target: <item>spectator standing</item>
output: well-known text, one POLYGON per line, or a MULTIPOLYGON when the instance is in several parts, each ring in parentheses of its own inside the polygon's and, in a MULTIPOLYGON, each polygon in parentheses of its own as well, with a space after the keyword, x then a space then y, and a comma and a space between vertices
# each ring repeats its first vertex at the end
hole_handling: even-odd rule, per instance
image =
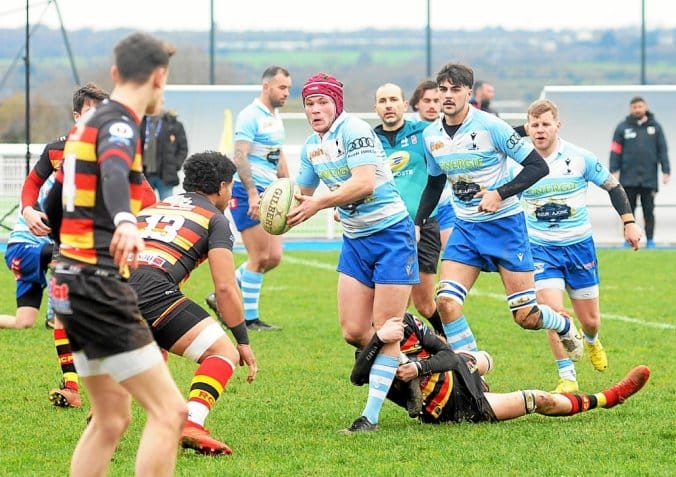
POLYGON ((663 184, 667 184, 670 177, 670 166, 665 136, 661 125, 656 121, 653 113, 648 110, 647 104, 642 97, 636 96, 630 100, 630 113, 615 129, 612 140, 609 167, 610 171, 620 182, 628 196, 632 212, 636 209, 638 196, 641 202, 648 248, 655 247, 654 238, 655 219, 654 212, 654 201, 658 188, 658 167, 661 168, 663 184))
POLYGON ((143 171, 152 188, 157 191, 160 201, 173 194, 173 187, 179 184, 178 174, 188 153, 188 145, 184 126, 178 119, 176 113, 171 111, 162 111, 160 115, 150 116, 145 116, 140 128, 143 147, 143 171))
POLYGON ((490 107, 490 103, 493 99, 495 94, 494 86, 492 84, 482 80, 478 80, 474 83, 472 93, 474 94, 470 100, 470 104, 483 111, 496 115, 498 115, 497 111, 490 107))

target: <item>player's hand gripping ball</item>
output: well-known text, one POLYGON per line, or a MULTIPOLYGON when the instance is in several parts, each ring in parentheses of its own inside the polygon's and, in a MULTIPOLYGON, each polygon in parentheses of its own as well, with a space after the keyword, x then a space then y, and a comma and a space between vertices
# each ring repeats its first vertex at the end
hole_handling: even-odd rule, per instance
POLYGON ((264 230, 273 235, 280 235, 288 231, 290 228, 287 224, 287 213, 298 206, 299 202, 295 197, 296 194, 300 194, 300 189, 290 178, 280 178, 269 185, 262 194, 260 204, 260 222, 264 230))

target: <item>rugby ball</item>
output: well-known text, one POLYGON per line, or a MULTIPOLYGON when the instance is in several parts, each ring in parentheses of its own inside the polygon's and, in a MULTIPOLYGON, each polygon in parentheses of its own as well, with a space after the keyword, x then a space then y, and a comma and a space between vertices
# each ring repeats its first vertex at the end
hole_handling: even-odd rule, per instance
POLYGON ((295 197, 296 194, 300 194, 300 189, 290 178, 280 178, 273 182, 266 188, 261 197, 259 212, 260 216, 260 222, 264 230, 273 235, 280 235, 288 231, 291 228, 286 224, 288 212, 298 206, 299 202, 295 197))

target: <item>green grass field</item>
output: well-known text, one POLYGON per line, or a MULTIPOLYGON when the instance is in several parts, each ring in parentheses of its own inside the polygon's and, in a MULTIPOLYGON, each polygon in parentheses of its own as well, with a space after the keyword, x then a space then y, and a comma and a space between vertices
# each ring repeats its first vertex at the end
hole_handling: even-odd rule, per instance
MULTIPOLYGON (((343 342, 338 324, 335 299, 337 252, 288 252, 279 268, 266 276, 261 306, 263 319, 285 328, 279 333, 253 333, 251 340, 261 368, 256 382, 247 385, 244 370, 238 370, 206 423, 214 436, 227 442, 235 450, 232 456, 209 458, 181 449, 176 470, 178 476, 408 476, 451 475, 514 476, 602 476, 675 475, 676 324, 673 273, 676 263, 676 251, 601 250, 603 340, 611 364, 605 373, 595 372, 586 358, 576 366, 583 391, 596 392, 618 381, 633 365, 647 364, 653 373, 645 389, 621 406, 564 418, 548 418, 536 415, 498 424, 429 426, 409 419, 405 411, 388 402, 381 413, 380 432, 366 435, 340 436, 336 431, 349 425, 362 411, 367 390, 348 383, 354 350, 343 342)), ((83 428, 88 405, 85 391, 83 410, 53 408, 46 394, 60 379, 50 333, 39 323, 34 330, 0 330, 0 427, 0 476, 66 476, 70 455, 83 428)), ((481 276, 465 307, 480 346, 493 354, 497 367, 487 378, 495 392, 554 387, 558 376, 543 332, 525 332, 512 322, 497 274, 481 276)), ((110 476, 133 476, 135 454, 144 417, 135 405, 134 420, 115 455, 110 476)), ((185 292, 201 303, 211 288, 206 264, 185 285, 185 292)), ((168 363, 182 391, 187 392, 195 364, 173 356, 168 363)), ((0 286, 6 290, 0 301, 0 314, 13 312, 14 288, 10 272, 0 273, 0 286)))

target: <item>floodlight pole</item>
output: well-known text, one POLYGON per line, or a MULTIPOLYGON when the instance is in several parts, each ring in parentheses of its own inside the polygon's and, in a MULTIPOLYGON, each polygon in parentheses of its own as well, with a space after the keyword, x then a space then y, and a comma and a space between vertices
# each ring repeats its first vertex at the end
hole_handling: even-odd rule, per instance
POLYGON ((646 0, 641 0, 642 19, 641 26, 641 84, 644 85, 646 84, 646 0))
POLYGON ((31 138, 30 133, 30 53, 29 43, 30 35, 29 6, 29 0, 26 0, 26 14, 25 37, 25 54, 24 58, 25 70, 25 140, 26 144, 25 165, 26 176, 28 176, 30 169, 30 142, 31 138))
POLYGON ((428 78, 431 77, 431 25, 430 18, 431 20, 430 7, 430 1, 432 0, 427 0, 427 11, 426 34, 426 75, 428 78))
POLYGON ((214 85, 215 83, 214 60, 214 51, 215 33, 214 10, 214 1, 210 0, 210 24, 209 57, 209 84, 214 85))
POLYGON ((76 86, 81 85, 80 80, 75 64, 70 44, 68 38, 66 30, 64 26, 63 20, 58 4, 57 0, 52 0, 54 4, 60 24, 60 28, 64 42, 64 43, 69 59, 74 81, 76 86))

